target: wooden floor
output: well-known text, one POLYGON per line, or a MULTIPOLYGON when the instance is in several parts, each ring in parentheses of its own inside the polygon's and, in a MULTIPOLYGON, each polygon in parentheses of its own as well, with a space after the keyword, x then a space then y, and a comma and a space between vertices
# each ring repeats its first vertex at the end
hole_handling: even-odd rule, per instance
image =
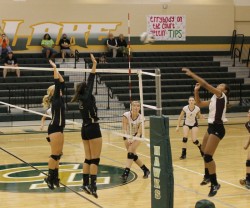
MULTIPOLYGON (((0 208, 24 207, 48 208, 52 207, 63 208, 80 207, 91 208, 99 207, 140 208, 147 208, 151 207, 151 184, 150 179, 143 179, 141 170, 134 163, 131 170, 136 173, 138 177, 133 181, 127 184, 119 184, 112 187, 108 187, 98 190, 99 198, 97 199, 78 191, 77 186, 72 190, 51 191, 43 187, 43 191, 36 192, 20 190, 16 190, 15 186, 18 181, 14 182, 3 185, 4 178, 8 178, 4 173, 4 168, 14 167, 10 164, 24 164, 19 160, 14 155, 27 162, 33 164, 46 163, 49 155, 49 146, 45 139, 46 133, 22 134, 18 131, 20 134, 0 134, 0 162, 0 208), (9 152, 7 154, 3 149, 9 152)), ((231 124, 226 126, 226 135, 220 144, 214 157, 217 165, 217 174, 221 188, 216 196, 209 199, 214 202, 217 208, 244 208, 249 207, 250 201, 250 191, 243 187, 239 183, 239 179, 245 177, 245 167, 247 151, 243 150, 243 145, 246 139, 249 135, 244 128, 243 122, 247 121, 247 117, 238 118, 239 124, 235 118, 231 124)), ((203 172, 203 161, 197 148, 189 140, 186 160, 180 160, 182 132, 176 133, 174 126, 176 121, 171 122, 170 134, 174 169, 174 208, 193 208, 196 202, 201 199, 208 199, 207 194, 209 191, 209 186, 200 186, 203 172)), ((103 131, 104 142, 102 151, 101 164, 119 168, 123 168, 126 156, 126 152, 121 138, 112 136, 103 131)), ((70 163, 77 163, 81 164, 84 158, 83 149, 79 132, 65 132, 65 137, 64 154, 61 162, 70 163)), ((150 154, 149 149, 145 143, 142 143, 138 151, 140 157, 146 165, 150 167, 150 154)), ((206 126, 200 126, 199 139, 201 139, 206 130, 206 126)), ((10 129, 12 133, 25 127, 13 128, 10 129)), ((119 178, 119 169, 111 176, 119 178)), ((6 133, 9 129, 1 127, 0 131, 6 133)), ((26 127, 29 129, 38 131, 38 127, 26 127)), ((40 180, 44 177, 39 174, 40 180)))

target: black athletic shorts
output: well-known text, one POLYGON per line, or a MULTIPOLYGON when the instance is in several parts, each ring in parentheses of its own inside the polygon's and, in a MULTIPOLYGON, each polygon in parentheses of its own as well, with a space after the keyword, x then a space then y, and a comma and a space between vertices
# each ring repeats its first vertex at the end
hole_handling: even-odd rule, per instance
POLYGON ((208 124, 208 131, 207 129, 208 134, 212 134, 216 136, 221 139, 223 139, 223 138, 225 135, 225 129, 223 124, 208 124))
POLYGON ((192 126, 191 126, 184 124, 186 126, 191 130, 193 127, 198 127, 198 123, 196 123, 192 126))
POLYGON ((102 137, 101 131, 100 128, 99 123, 90 123, 92 124, 84 125, 84 124, 82 125, 81 134, 82 140, 89 140, 98 138, 102 137))
POLYGON ((63 133, 64 127, 59 126, 55 125, 49 125, 48 128, 48 135, 52 134, 53 133, 59 132, 63 133))
MULTIPOLYGON (((128 139, 129 138, 123 137, 123 139, 124 141, 128 139)), ((133 136, 135 136, 133 137, 137 136, 137 134, 136 132, 133 136)), ((138 136, 141 137, 142 137, 142 135, 138 136)))

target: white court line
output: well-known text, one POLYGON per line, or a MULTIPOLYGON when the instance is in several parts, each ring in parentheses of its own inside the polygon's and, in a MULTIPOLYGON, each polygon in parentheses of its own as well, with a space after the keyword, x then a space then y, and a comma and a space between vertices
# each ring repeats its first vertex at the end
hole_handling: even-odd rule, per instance
MULTIPOLYGON (((203 176, 203 174, 192 170, 178 165, 173 164, 173 167, 177 167, 178 168, 186 171, 189 172, 193 173, 197 175, 203 176)), ((248 191, 249 192, 250 190, 248 190, 245 188, 241 186, 233 184, 233 183, 228 182, 224 180, 219 179, 217 180, 228 185, 230 185, 237 188, 248 191)), ((115 147, 119 149, 121 149, 125 151, 127 151, 127 149, 107 142, 103 143, 114 147, 115 147)), ((137 152, 138 155, 148 158, 149 158, 151 157, 137 152)), ((48 148, 46 147, 49 147, 44 145, 41 145, 37 146, 33 146, 39 148, 44 147, 48 148)), ((23 147, 15 147, 11 148, 7 148, 10 149, 25 148, 23 147)), ((233 136, 229 136, 226 138, 235 137, 233 136)), ((243 136, 236 136, 239 137, 245 137, 243 136)))
MULTIPOLYGON (((173 166, 186 171, 189 172, 199 175, 203 176, 204 174, 197 172, 187 168, 185 168, 181 166, 173 164, 173 166)), ((250 190, 248 190, 245 188, 241 186, 233 184, 233 183, 228 182, 224 180, 219 179, 217 180, 228 185, 230 185, 237 188, 242 189, 246 191, 250 191, 250 190)), ((114 147, 127 151, 125 148, 119 147, 119 146, 108 143, 104 143, 114 147)), ((143 156, 147 158, 149 158, 151 157, 140 153, 136 153, 139 155, 143 156)))

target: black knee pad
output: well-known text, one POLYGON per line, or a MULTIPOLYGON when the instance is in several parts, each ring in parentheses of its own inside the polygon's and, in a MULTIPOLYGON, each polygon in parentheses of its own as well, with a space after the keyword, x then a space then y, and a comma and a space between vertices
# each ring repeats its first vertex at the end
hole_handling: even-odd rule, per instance
POLYGON ((100 161, 100 158, 94 158, 96 159, 91 159, 91 164, 94 164, 98 166, 100 161))
POLYGON ((134 153, 129 152, 127 155, 127 158, 130 159, 134 159, 135 156, 134 153))
POLYGON ((56 161, 60 160, 61 156, 62 155, 50 155, 50 157, 56 161))
POLYGON ((246 163, 246 167, 250 167, 250 160, 247 160, 246 163))
POLYGON ((207 163, 214 161, 213 160, 213 156, 206 154, 205 153, 203 157, 206 164, 207 163))
POLYGON ((136 161, 138 158, 138 156, 136 155, 134 155, 134 159, 132 160, 136 161))
POLYGON ((89 165, 91 164, 91 160, 85 159, 84 163, 85 163, 89 165))
POLYGON ((199 143, 199 141, 197 139, 194 143, 193 141, 193 144, 198 145, 199 143))
POLYGON ((188 139, 189 138, 183 137, 183 141, 181 142, 186 143, 187 143, 188 139))

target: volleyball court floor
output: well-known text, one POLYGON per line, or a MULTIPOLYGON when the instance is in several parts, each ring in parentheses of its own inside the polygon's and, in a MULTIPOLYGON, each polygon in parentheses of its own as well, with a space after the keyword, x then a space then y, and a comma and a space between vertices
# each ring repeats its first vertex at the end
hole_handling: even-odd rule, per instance
MULTIPOLYGON (((46 131, 41 132, 39 128, 39 123, 27 122, 19 126, 8 127, 4 125, 0 126, 0 156, 1 160, 0 167, 0 201, 1 207, 35 207, 39 208, 48 207, 115 207, 123 208, 140 207, 142 208, 151 207, 151 180, 142 178, 143 173, 138 166, 134 163, 131 170, 132 170, 128 183, 124 184, 118 179, 124 167, 127 153, 124 147, 122 137, 116 136, 107 131, 103 131, 103 145, 100 166, 98 176, 98 199, 79 191, 81 183, 81 165, 84 159, 84 153, 81 141, 79 127, 67 126, 64 134, 65 140, 60 172, 61 182, 67 186, 65 187, 61 185, 60 189, 53 191, 49 190, 43 181, 44 175, 40 172, 26 164, 29 164, 41 171, 46 172, 48 158, 50 154, 50 147, 46 140, 46 131)), ((188 142, 187 157, 185 160, 180 160, 182 144, 182 131, 178 132, 175 131, 176 117, 170 118, 170 136, 174 173, 174 208, 193 208, 196 202, 201 199, 208 199, 214 202, 217 208, 244 208, 249 207, 250 201, 250 191, 240 185, 238 180, 245 177, 245 167, 247 151, 243 149, 243 145, 249 136, 243 124, 247 121, 247 113, 241 114, 232 114, 226 127, 226 135, 220 144, 214 156, 217 167, 217 174, 221 187, 216 196, 210 198, 206 197, 210 189, 209 185, 205 186, 199 185, 203 177, 203 161, 197 147, 192 143, 190 138, 188 142)), ((138 149, 138 157, 150 168, 150 150, 144 141, 138 149)), ((199 138, 200 142, 206 130, 206 121, 202 121, 199 130, 199 138)), ((149 129, 146 129, 146 136, 149 137, 149 129)))

